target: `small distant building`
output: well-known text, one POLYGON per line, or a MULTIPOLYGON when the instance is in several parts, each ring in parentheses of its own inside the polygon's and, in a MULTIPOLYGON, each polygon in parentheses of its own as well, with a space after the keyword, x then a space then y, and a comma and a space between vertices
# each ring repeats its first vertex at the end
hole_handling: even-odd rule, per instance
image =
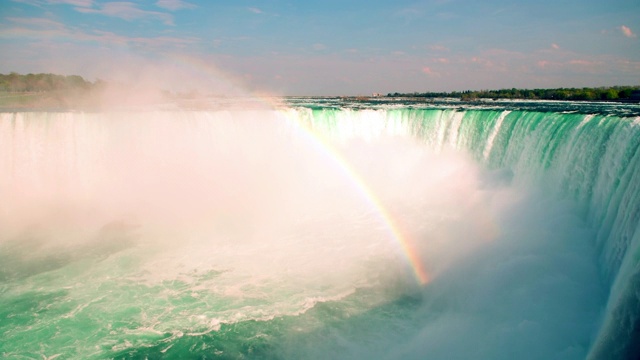
POLYGON ((372 97, 378 97, 383 96, 379 93, 374 93, 373 92, 372 97))

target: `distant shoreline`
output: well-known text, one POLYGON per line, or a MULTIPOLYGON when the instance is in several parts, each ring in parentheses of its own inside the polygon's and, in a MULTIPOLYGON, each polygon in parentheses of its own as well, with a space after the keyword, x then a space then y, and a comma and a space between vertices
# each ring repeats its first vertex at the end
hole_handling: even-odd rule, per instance
POLYGON ((625 102, 640 102, 640 86, 612 86, 614 87, 582 88, 563 88, 541 89, 518 89, 514 88, 510 89, 472 91, 472 90, 448 92, 402 93, 390 93, 384 96, 380 95, 378 97, 426 98, 457 98, 461 100, 470 101, 482 99, 501 100, 548 100, 571 101, 602 101, 625 102))
MULTIPOLYGON (((66 76, 53 74, 25 74, 0 74, 0 110, 6 111, 41 110, 96 110, 143 105, 152 105, 160 103, 206 101, 217 97, 200 95, 196 92, 182 94, 156 88, 138 88, 133 84, 114 84, 99 80, 91 82, 77 75, 66 76)), ((581 88, 529 89, 473 90, 446 92, 402 93, 374 94, 370 96, 300 96, 300 98, 332 98, 368 102, 410 101, 416 103, 438 101, 445 99, 453 99, 464 102, 484 102, 496 100, 529 101, 536 100, 553 101, 605 102, 628 103, 632 104, 640 103, 640 86, 612 86, 614 87, 581 88)), ((296 98, 296 96, 282 96, 282 98, 296 98)), ((225 98, 224 93, 218 98, 225 98)))

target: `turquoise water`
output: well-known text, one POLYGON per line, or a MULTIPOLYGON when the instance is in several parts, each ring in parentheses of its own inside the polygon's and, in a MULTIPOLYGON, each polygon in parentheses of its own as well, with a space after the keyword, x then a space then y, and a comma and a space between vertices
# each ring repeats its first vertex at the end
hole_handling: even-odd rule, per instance
POLYGON ((408 103, 345 103, 335 100, 293 99, 281 109, 26 113, 0 113, 0 294, 0 354, 6 358, 102 359, 107 358, 386 359, 637 358, 638 285, 640 242, 640 117, 633 105, 548 103, 471 105, 442 103, 427 106, 408 103), (408 251, 413 252, 429 273, 430 282, 422 285, 416 278, 408 251), (403 240, 391 231, 389 218, 403 232, 403 240))

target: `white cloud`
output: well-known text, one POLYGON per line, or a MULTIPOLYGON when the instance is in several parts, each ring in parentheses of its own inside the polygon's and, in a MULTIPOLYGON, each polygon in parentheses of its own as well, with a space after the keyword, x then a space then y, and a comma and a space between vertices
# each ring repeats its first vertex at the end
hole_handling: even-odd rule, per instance
POLYGON ((631 29, 628 27, 624 25, 623 25, 619 27, 624 36, 628 37, 629 38, 633 38, 637 37, 637 35, 633 33, 631 29))
POLYGON ((247 10, 255 14, 261 14, 264 12, 260 9, 255 7, 250 7, 246 9, 249 9, 247 10))
POLYGON ((15 24, 20 24, 18 25, 45 30, 61 30, 66 28, 66 26, 59 22, 45 18, 8 18, 5 19, 15 24))
POLYGON ((424 66, 421 70, 422 73, 426 75, 431 77, 435 76, 439 76, 439 73, 435 72, 432 68, 424 66))
POLYGON ((558 44, 554 43, 553 44, 552 42, 551 47, 556 50, 560 49, 560 46, 558 44))
POLYGON ((14 2, 21 3, 34 6, 39 6, 41 5, 40 1, 36 0, 11 0, 14 2))
POLYGON ((47 0, 48 5, 49 4, 64 4, 71 5, 79 7, 92 7, 93 5, 93 0, 47 0))
POLYGON ((12 0, 12 1, 40 7, 43 5, 54 5, 63 4, 70 5, 78 7, 92 7, 95 0, 12 0))
POLYGON ((167 9, 173 11, 179 10, 182 9, 191 9, 196 8, 196 5, 187 2, 182 0, 159 0, 156 2, 156 6, 167 9))
POLYGON ((549 61, 545 60, 540 60, 536 63, 538 67, 543 68, 547 67, 553 64, 549 61))
POLYGON ((142 10, 137 7, 136 4, 129 2, 110 2, 102 5, 101 9, 85 8, 76 8, 76 10, 82 13, 92 13, 119 18, 130 21, 147 18, 157 19, 160 20, 167 25, 173 25, 173 18, 170 14, 159 12, 142 10))
POLYGON ((600 65, 601 63, 602 62, 593 61, 582 59, 573 59, 568 62, 568 64, 573 65, 587 66, 591 66, 600 65))
POLYGON ((6 18, 11 23, 16 26, 0 29, 0 38, 4 37, 40 40, 47 39, 55 41, 59 39, 66 43, 97 43, 105 46, 126 44, 132 47, 138 48, 155 49, 176 49, 184 48, 196 43, 200 42, 200 39, 192 37, 172 37, 168 36, 148 37, 130 37, 116 34, 112 32, 95 30, 90 32, 86 32, 75 28, 71 28, 59 22, 44 18, 6 18))
POLYGON ((447 52, 451 50, 447 47, 442 45, 433 45, 429 47, 431 51, 432 50, 434 51, 447 52))

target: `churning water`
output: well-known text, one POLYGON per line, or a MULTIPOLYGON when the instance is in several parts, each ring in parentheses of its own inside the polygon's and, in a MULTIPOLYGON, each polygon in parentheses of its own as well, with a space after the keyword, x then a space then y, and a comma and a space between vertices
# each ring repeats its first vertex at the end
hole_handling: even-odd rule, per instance
POLYGON ((416 359, 530 359, 637 358, 640 354, 640 120, 638 107, 571 103, 493 103, 489 106, 442 103, 422 107, 409 103, 346 103, 338 99, 292 99, 278 109, 144 110, 100 112, 7 112, 0 115, 0 354, 8 358, 97 358, 416 359))

